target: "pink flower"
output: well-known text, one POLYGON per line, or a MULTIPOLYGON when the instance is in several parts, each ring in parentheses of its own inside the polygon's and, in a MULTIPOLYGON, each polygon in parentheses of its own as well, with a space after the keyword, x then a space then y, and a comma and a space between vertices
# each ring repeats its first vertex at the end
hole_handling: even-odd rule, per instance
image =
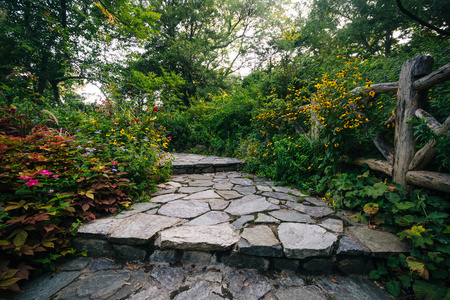
POLYGON ((29 180, 34 178, 32 177, 19 177, 19 179, 24 180, 29 180))
POLYGON ((31 180, 26 183, 29 187, 30 187, 34 186, 38 184, 38 180, 31 180))
POLYGON ((111 164, 115 166, 119 165, 116 163, 118 162, 112 162, 111 164))
POLYGON ((49 190, 49 193, 53 193, 55 191, 53 190, 49 190))
POLYGON ((52 175, 52 172, 50 172, 47 170, 41 170, 37 172, 41 173, 43 175, 52 175))
POLYGON ((51 177, 56 178, 60 177, 60 175, 54 175, 51 177))

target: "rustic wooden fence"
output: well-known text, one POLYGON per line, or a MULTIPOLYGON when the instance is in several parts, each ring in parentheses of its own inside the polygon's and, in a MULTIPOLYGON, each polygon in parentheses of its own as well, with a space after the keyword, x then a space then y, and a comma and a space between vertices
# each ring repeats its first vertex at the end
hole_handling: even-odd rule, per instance
MULTIPOLYGON (((395 131, 394 146, 382 136, 376 136, 372 137, 373 142, 383 155, 385 160, 361 158, 352 158, 351 161, 359 165, 366 164, 372 169, 386 174, 393 177, 393 181, 410 190, 414 185, 450 193, 450 174, 432 172, 424 170, 437 154, 434 148, 435 141, 431 140, 421 149, 417 152, 413 129, 413 125, 410 121, 412 117, 426 118, 429 127, 438 135, 445 134, 449 139, 450 116, 441 124, 421 108, 426 104, 428 90, 434 86, 450 79, 450 63, 431 73, 434 59, 430 56, 421 56, 407 60, 403 65, 398 82, 374 84, 369 88, 361 87, 355 89, 350 92, 351 94, 367 94, 363 101, 367 103, 374 100, 381 93, 397 94, 397 104, 395 114, 384 124, 395 123, 395 131), (374 96, 367 95, 371 91, 375 92, 374 96)), ((314 124, 312 124, 311 133, 313 137, 318 135, 317 128, 320 124, 312 115, 311 119, 314 124)), ((371 124, 367 122, 366 127, 371 128, 371 124)), ((361 115, 365 116, 364 112, 358 111, 361 115)), ((357 110, 356 103, 352 108, 357 110)))
POLYGON ((379 171, 393 177, 393 181, 410 190, 409 184, 420 186, 450 193, 450 174, 432 172, 424 170, 437 153, 434 147, 436 141, 432 140, 417 152, 413 129, 413 125, 410 121, 412 117, 425 118, 430 128, 438 135, 443 134, 447 135, 450 128, 450 115, 442 125, 430 115, 422 109, 427 100, 428 90, 434 86, 450 79, 450 63, 431 73, 434 59, 430 56, 420 56, 408 60, 403 64, 400 75, 399 82, 384 83, 372 85, 370 89, 364 87, 355 89, 352 93, 367 93, 371 91, 375 92, 375 96, 371 100, 379 94, 384 93, 397 93, 397 104, 395 114, 385 124, 395 122, 395 130, 394 147, 382 137, 374 137, 374 143, 387 160, 380 160, 360 158, 352 159, 355 163, 360 164, 367 163, 371 169, 379 171))

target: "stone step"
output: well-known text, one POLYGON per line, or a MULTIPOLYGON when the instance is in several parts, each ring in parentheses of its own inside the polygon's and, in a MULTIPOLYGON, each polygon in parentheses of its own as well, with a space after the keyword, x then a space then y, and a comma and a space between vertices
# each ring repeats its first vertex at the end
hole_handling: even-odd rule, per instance
POLYGON ((244 161, 240 159, 224 157, 212 156, 201 155, 185 153, 174 153, 170 155, 173 159, 172 166, 173 174, 199 174, 206 173, 223 172, 236 171, 242 169, 244 161))
POLYGON ((368 274, 377 260, 408 251, 407 247, 392 233, 370 229, 366 226, 349 221, 345 212, 336 213, 320 199, 303 195, 300 191, 286 187, 277 187, 267 180, 235 172, 220 173, 176 175, 170 182, 159 185, 160 190, 152 196, 152 203, 135 203, 132 210, 124 211, 117 215, 92 221, 81 228, 73 244, 77 249, 95 257, 103 256, 125 260, 146 261, 153 263, 162 260, 173 263, 189 260, 213 260, 235 267, 263 269, 286 269, 306 273, 323 273, 368 274), (254 192, 246 195, 236 191, 236 187, 255 187, 254 192))

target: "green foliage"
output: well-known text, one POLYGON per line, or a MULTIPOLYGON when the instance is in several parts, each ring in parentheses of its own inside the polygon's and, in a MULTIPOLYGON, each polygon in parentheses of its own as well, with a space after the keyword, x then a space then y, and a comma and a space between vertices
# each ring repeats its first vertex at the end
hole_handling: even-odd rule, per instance
POLYGON ((309 141, 303 137, 293 137, 279 134, 272 137, 274 138, 264 143, 260 142, 253 138, 248 140, 244 145, 247 145, 248 152, 246 158, 246 170, 257 174, 260 176, 269 178, 277 181, 283 184, 294 184, 299 185, 309 177, 313 172, 314 163, 317 158, 309 141))
POLYGON ((225 92, 218 95, 211 95, 211 101, 201 100, 196 101, 194 105, 185 111, 176 110, 172 111, 165 111, 164 116, 160 119, 161 123, 167 130, 171 137, 170 148, 176 151, 203 151, 207 153, 212 153, 220 155, 237 156, 241 155, 240 142, 248 135, 251 130, 251 124, 250 120, 254 109, 257 105, 257 101, 253 99, 249 92, 237 87, 232 95, 225 92))
POLYGON ((400 186, 386 183, 373 176, 367 171, 363 175, 347 174, 342 174, 332 177, 322 177, 317 187, 319 193, 324 193, 327 199, 335 209, 348 208, 359 212, 350 217, 354 221, 373 224, 398 232, 400 239, 407 241, 410 245, 409 256, 400 255, 398 258, 390 257, 387 264, 379 263, 378 268, 370 273, 371 279, 388 279, 387 288, 390 293, 396 296, 400 294, 400 283, 405 289, 418 284, 413 290, 419 298, 423 297, 423 293, 435 293, 431 291, 426 292, 420 289, 433 285, 432 289, 444 294, 448 292, 444 288, 448 283, 450 246, 448 213, 450 206, 444 199, 426 194, 417 189, 409 195, 400 186), (424 286, 422 280, 429 280, 424 286))

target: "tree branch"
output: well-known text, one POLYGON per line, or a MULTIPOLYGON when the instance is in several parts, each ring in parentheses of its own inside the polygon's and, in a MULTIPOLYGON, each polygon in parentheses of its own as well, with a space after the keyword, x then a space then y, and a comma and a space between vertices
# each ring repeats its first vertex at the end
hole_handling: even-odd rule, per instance
POLYGON ((400 0, 396 0, 397 5, 399 8, 401 12, 402 12, 412 19, 416 21, 423 26, 427 27, 441 34, 445 35, 450 36, 450 32, 439 28, 430 24, 423 20, 419 18, 407 10, 405 9, 400 0))

